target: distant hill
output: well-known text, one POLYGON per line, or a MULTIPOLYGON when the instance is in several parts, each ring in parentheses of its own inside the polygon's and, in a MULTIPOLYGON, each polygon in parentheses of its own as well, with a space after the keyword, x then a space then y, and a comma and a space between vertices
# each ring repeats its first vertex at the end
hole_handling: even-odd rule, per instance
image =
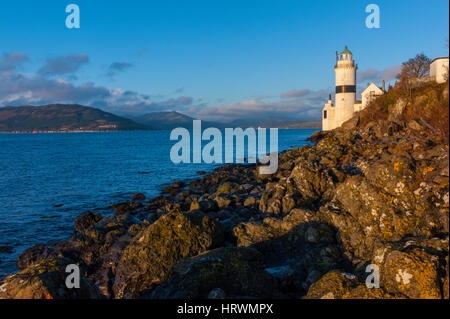
MULTIPOLYGON (((145 114, 140 116, 130 117, 133 120, 138 123, 149 126, 155 129, 164 130, 168 130, 173 129, 178 127, 182 127, 192 129, 192 124, 195 119, 186 115, 173 111, 168 111, 166 112, 154 112, 145 114)), ((202 128, 213 127, 221 128, 226 126, 222 123, 217 123, 205 121, 202 121, 202 128)))
MULTIPOLYGON (((258 127, 288 129, 317 128, 321 129, 321 122, 319 121, 302 122, 298 121, 289 121, 278 119, 262 119, 258 120, 252 119, 238 119, 231 122, 223 123, 225 122, 216 122, 202 121, 202 128, 213 127, 221 129, 229 127, 230 128, 234 128, 239 127, 243 128, 252 127, 256 128, 258 127)), ((172 129, 178 127, 192 128, 192 121, 196 119, 174 111, 170 111, 168 112, 154 112, 135 117, 129 117, 138 123, 144 124, 156 129, 172 129)))
POLYGON ((12 106, 0 107, 0 132, 30 132, 34 131, 45 132, 93 131, 111 131, 134 130, 147 130, 152 129, 145 125, 137 123, 133 121, 95 108, 78 105, 52 104, 41 106, 12 106))

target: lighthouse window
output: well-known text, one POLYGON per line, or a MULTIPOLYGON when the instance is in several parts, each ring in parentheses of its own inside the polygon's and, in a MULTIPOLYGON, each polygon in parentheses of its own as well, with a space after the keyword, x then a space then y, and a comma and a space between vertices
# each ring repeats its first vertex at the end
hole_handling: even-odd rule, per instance
POLYGON ((324 119, 327 119, 327 112, 325 109, 324 114, 324 119))

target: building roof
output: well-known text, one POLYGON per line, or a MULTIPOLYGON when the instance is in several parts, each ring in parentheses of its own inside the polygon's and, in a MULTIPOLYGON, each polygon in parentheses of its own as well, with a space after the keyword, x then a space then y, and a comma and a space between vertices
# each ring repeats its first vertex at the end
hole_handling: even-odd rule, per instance
POLYGON ((450 58, 448 57, 438 57, 434 59, 430 62, 432 63, 436 61, 437 60, 444 59, 448 60, 450 58))
POLYGON ((370 89, 370 90, 374 90, 374 89, 379 91, 380 93, 384 93, 383 92, 382 88, 379 87, 374 83, 373 82, 365 88, 362 92, 361 94, 364 94, 364 92, 370 89))
POLYGON ((340 55, 347 54, 352 54, 352 53, 348 48, 346 45, 344 49, 340 54, 340 55))

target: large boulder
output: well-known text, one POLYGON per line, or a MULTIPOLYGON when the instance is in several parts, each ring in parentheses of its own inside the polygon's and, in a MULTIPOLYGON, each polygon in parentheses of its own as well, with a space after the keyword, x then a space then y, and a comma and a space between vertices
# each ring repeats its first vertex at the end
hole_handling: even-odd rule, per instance
POLYGON ((317 281, 311 285, 305 298, 308 299, 341 299, 349 291, 356 286, 356 281, 353 275, 344 273, 337 271, 330 271, 322 277, 317 281))
POLYGON ((174 267, 171 273, 170 279, 155 289, 151 297, 159 299, 184 299, 207 298, 210 293, 216 289, 221 289, 227 297, 232 298, 240 297, 265 298, 275 297, 280 295, 276 288, 277 280, 264 270, 264 259, 262 254, 253 249, 247 248, 231 248, 219 248, 197 256, 183 260, 174 267))
POLYGON ((330 271, 322 277, 316 282, 311 285, 305 298, 306 299, 387 299, 394 298, 394 296, 389 294, 382 288, 369 288, 362 283, 355 275, 338 271, 330 271))
POLYGON ((74 232, 77 233, 81 233, 88 228, 96 224, 102 217, 100 214, 94 214, 90 211, 87 211, 83 213, 76 217, 74 224, 74 232))
POLYGON ((116 298, 132 297, 146 289, 151 289, 167 280, 168 275, 173 266, 182 259, 193 256, 221 245, 224 239, 223 230, 219 224, 199 211, 188 213, 175 212, 163 216, 150 226, 138 233, 133 241, 124 251, 116 269, 115 280, 113 288, 116 298))
POLYGON ((80 274, 80 288, 67 288, 66 284, 66 280, 70 273, 66 273, 66 267, 74 262, 68 259, 59 259, 48 259, 42 260, 38 263, 33 265, 5 278, 0 284, 0 299, 94 299, 99 298, 98 291, 93 283, 80 274))
POLYGON ((283 291, 291 291, 294 296, 299 296, 307 290, 310 284, 317 280, 319 276, 332 269, 346 266, 340 247, 336 230, 330 225, 317 221, 317 213, 294 208, 291 213, 286 216, 281 220, 276 218, 267 218, 260 222, 254 222, 242 223, 234 228, 234 234, 237 240, 237 246, 252 247, 264 254, 265 262, 269 269, 289 269, 287 278, 281 280, 283 291))
POLYGON ((448 246, 448 240, 435 239, 431 241, 396 243, 392 245, 378 247, 370 263, 373 267, 366 273, 366 266, 357 269, 357 275, 349 274, 338 271, 332 271, 324 275, 310 286, 306 298, 359 299, 383 299, 390 298, 401 299, 405 298, 420 299, 438 299, 446 297, 445 287, 446 283, 446 274, 443 247, 448 246), (374 274, 378 271, 379 287, 367 287, 366 280, 373 283, 373 278, 367 277, 374 274))
MULTIPOLYGON (((233 230, 233 232, 237 242, 237 246, 242 246, 247 247, 255 245, 256 246, 264 246, 264 244, 275 238, 279 238, 286 235, 289 233, 292 235, 297 234, 296 239, 301 240, 304 238, 306 229, 308 228, 305 223, 319 221, 316 212, 299 209, 293 209, 290 213, 281 219, 270 217, 266 218, 261 222, 252 222, 242 223, 236 226, 233 230)), ((324 227, 323 225, 319 227, 324 227)))
POLYGON ((438 257, 418 248, 401 251, 396 250, 386 253, 385 259, 382 266, 381 277, 382 279, 380 283, 385 289, 393 293, 399 294, 409 298, 418 299, 438 299, 442 297, 441 294, 440 270, 438 257))

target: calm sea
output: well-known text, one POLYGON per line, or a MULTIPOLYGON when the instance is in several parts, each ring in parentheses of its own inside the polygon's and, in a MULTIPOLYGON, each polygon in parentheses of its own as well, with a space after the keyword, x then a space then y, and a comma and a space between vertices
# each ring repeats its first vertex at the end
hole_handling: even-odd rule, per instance
MULTIPOLYGON (((218 164, 173 164, 170 159, 170 149, 175 142, 169 139, 170 131, 152 131, 146 132, 90 133, 37 134, 0 134, 0 246, 10 246, 13 250, 12 254, 0 253, 0 278, 18 269, 13 262, 23 250, 36 244, 65 238, 71 235, 74 218, 85 210, 106 207, 114 203, 129 200, 134 193, 141 192, 150 197, 159 195, 163 186, 176 180, 188 180, 198 177, 197 171, 212 171, 218 164)), ((279 130, 279 151, 307 144, 306 140, 315 130, 279 130)))

